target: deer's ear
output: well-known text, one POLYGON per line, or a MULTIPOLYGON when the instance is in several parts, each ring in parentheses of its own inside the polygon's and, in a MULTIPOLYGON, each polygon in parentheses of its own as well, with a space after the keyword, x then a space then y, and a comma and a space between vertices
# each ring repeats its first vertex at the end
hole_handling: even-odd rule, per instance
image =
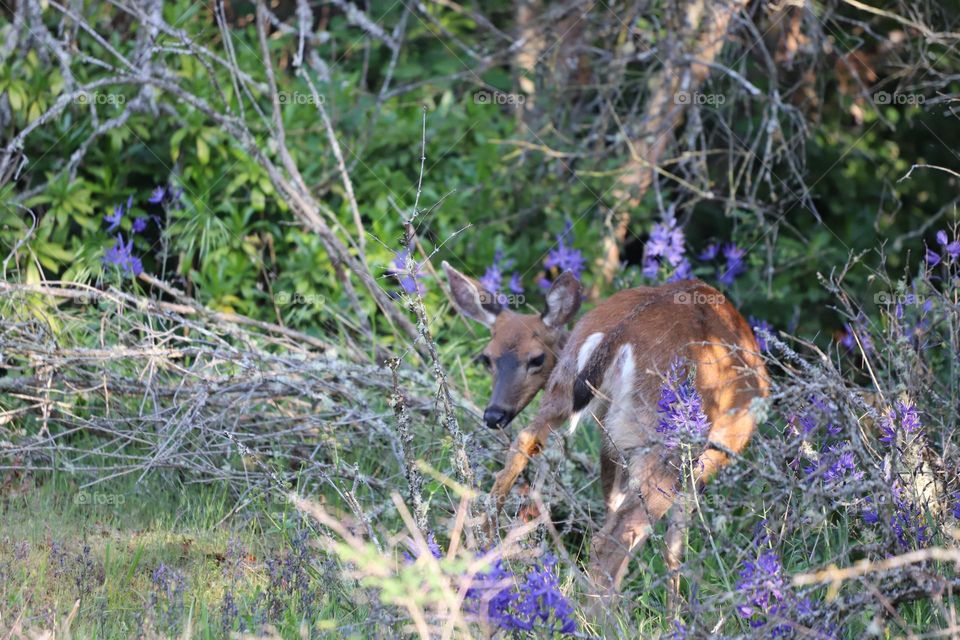
POLYGON ((441 264, 447 276, 451 291, 453 301, 460 314, 489 327, 493 325, 502 308, 495 295, 489 292, 475 281, 456 270, 445 261, 441 264))
POLYGON ((571 271, 565 271, 553 284, 546 298, 546 308, 541 316, 544 323, 551 328, 561 327, 571 321, 579 309, 581 304, 580 283, 571 271))

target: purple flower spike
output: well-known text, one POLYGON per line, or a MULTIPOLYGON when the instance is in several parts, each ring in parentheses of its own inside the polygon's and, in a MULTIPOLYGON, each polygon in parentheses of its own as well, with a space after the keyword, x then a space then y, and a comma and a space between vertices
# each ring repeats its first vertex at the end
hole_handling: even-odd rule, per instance
POLYGON ((579 280, 585 268, 585 261, 580 251, 567 244, 567 238, 569 237, 571 243, 573 242, 572 223, 567 221, 564 231, 556 236, 557 243, 557 247, 549 252, 544 264, 547 270, 557 268, 561 273, 570 270, 578 280, 579 280))
POLYGON ((483 276, 478 282, 489 292, 495 294, 499 293, 502 287, 502 281, 503 277, 502 268, 504 262, 503 257, 503 252, 500 250, 496 250, 494 256, 492 263, 486 270, 483 276))
POLYGON ((143 270, 141 260, 132 254, 133 242, 132 236, 125 245, 122 236, 118 234, 117 241, 113 247, 106 252, 103 259, 104 263, 115 266, 120 267, 123 271, 131 273, 135 276, 139 276, 143 270))
POLYGON ((516 295, 520 295, 524 293, 524 288, 522 284, 521 277, 519 272, 514 272, 511 276, 508 286, 509 290, 516 295))
POLYGON ((960 255, 960 241, 953 241, 946 245, 945 250, 951 261, 955 261, 960 255))
POLYGON ((116 205, 113 211, 113 215, 104 215, 104 221, 109 223, 108 232, 113 232, 121 223, 124 213, 123 205, 116 205))
POLYGON ((768 347, 766 339, 766 335, 768 334, 772 335, 774 331, 773 326, 765 320, 756 318, 753 316, 749 316, 748 320, 750 325, 753 330, 759 350, 762 352, 768 351, 768 347))
POLYGON ((664 444, 669 449, 675 449, 682 443, 690 443, 703 437, 709 431, 710 423, 703 410, 702 398, 692 382, 692 373, 687 368, 682 359, 678 357, 671 363, 666 382, 662 385, 656 413, 660 416, 656 429, 658 433, 664 434, 664 444))
POLYGON ((409 249, 404 249, 397 253, 393 262, 393 268, 388 273, 396 278, 400 284, 402 289, 408 294, 418 293, 422 294, 424 291, 422 286, 419 281, 422 276, 420 272, 422 265, 418 264, 414 260, 412 271, 407 271, 407 258, 409 253, 409 249))
POLYGON ((718 256, 720 248, 717 243, 710 243, 698 257, 699 260, 704 261, 709 261, 714 259, 718 256))
POLYGON ((157 204, 162 202, 166 194, 165 188, 161 186, 157 186, 153 191, 149 197, 148 202, 152 204, 157 204))
POLYGON ((734 243, 730 243, 724 247, 723 254, 726 259, 726 265, 718 277, 719 282, 729 287, 733 285, 735 279, 745 271, 744 258, 746 254, 745 250, 739 247, 734 243))

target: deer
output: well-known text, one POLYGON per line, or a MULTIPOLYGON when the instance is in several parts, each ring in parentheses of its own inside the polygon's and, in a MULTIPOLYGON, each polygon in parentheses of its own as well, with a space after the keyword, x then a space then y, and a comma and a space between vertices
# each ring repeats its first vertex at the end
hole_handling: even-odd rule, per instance
POLYGON ((605 523, 592 539, 587 575, 600 595, 612 596, 619 592, 631 558, 649 535, 654 525, 670 511, 664 554, 668 571, 668 603, 672 609, 677 604, 687 522, 686 501, 677 499, 686 485, 677 465, 668 462, 656 412, 665 372, 677 356, 689 363, 694 386, 702 398, 702 408, 710 423, 705 444, 688 467, 692 487, 699 492, 717 471, 743 451, 757 423, 754 399, 768 396, 768 379, 753 331, 743 317, 721 293, 698 279, 622 290, 599 302, 568 330, 581 305, 580 282, 569 270, 558 276, 547 293, 545 308, 539 315, 512 311, 503 299, 443 261, 454 307, 460 314, 489 328, 492 335, 479 358, 492 372, 493 386, 482 420, 491 429, 504 429, 544 389, 544 395, 535 416, 516 436, 491 490, 493 528, 511 488, 532 457, 544 450, 551 432, 568 423, 571 434, 584 414, 593 416, 601 432, 600 478, 606 507, 605 523))

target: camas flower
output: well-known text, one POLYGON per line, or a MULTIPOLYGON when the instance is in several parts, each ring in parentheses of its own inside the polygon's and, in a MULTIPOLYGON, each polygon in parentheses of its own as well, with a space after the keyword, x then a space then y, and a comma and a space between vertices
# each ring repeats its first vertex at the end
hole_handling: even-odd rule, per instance
MULTIPOLYGON (((771 550, 760 551, 755 561, 744 561, 736 587, 741 602, 736 609, 739 616, 748 621, 751 627, 758 628, 766 626, 769 618, 777 619, 783 618, 787 608, 785 600, 787 589, 783 575, 782 565, 778 554, 771 550)), ((771 635, 777 634, 778 629, 770 629, 771 635)))
POLYGON ((889 444, 894 443, 899 429, 906 434, 919 434, 922 430, 922 426, 917 409, 911 404, 897 401, 894 408, 890 409, 883 417, 880 422, 882 434, 880 441, 889 444))
POLYGON ((690 372, 682 359, 678 357, 672 362, 665 382, 661 387, 657 410, 659 419, 656 431, 664 435, 664 444, 669 449, 675 449, 682 443, 690 443, 698 440, 705 436, 710 427, 709 421, 703 410, 701 396, 695 387, 690 372))
POLYGON ((485 617, 493 624, 507 631, 535 631, 539 637, 576 633, 576 624, 573 618, 573 608, 561 592, 555 570, 557 562, 554 556, 546 554, 542 563, 533 567, 521 578, 505 568, 502 559, 497 559, 489 569, 474 576, 471 585, 466 594, 466 608, 479 615, 479 607, 485 603, 485 617))
POLYGON ((579 280, 585 268, 585 261, 581 252, 571 246, 574 239, 572 232, 572 222, 567 221, 564 231, 556 236, 557 246, 549 252, 543 264, 547 270, 558 269, 561 273, 568 270, 579 280))
POLYGON ((521 277, 519 272, 513 272, 511 276, 510 280, 508 284, 508 289, 514 294, 519 295, 524 293, 524 288, 521 281, 521 277))
POLYGON ((729 243, 723 249, 723 254, 726 260, 726 264, 718 276, 718 281, 728 287, 733 285, 735 279, 747 270, 743 260, 747 252, 744 249, 740 248, 734 243, 729 243))
POLYGON ((924 548, 929 544, 931 537, 926 521, 924 510, 910 499, 907 492, 899 483, 895 482, 892 488, 894 508, 894 513, 890 521, 891 528, 893 529, 900 547, 905 550, 924 548))
POLYGON ((682 228, 679 227, 672 210, 664 211, 661 222, 654 225, 646 244, 642 269, 643 276, 654 280, 658 275, 662 265, 673 270, 667 281, 674 281, 692 278, 692 268, 685 254, 685 238, 682 228))
POLYGON ((147 218, 139 217, 135 218, 132 224, 132 229, 133 233, 141 233, 146 230, 147 224, 147 218))
POLYGON ((394 268, 388 272, 398 280, 402 289, 408 294, 418 293, 423 295, 424 289, 419 281, 423 274, 420 273, 421 265, 412 260, 412 270, 407 271, 407 259, 409 254, 409 250, 405 248, 396 254, 392 264, 394 268))
POLYGON ((762 352, 768 352, 767 335, 773 335, 773 326, 765 320, 756 318, 753 316, 749 316, 748 320, 750 325, 754 332, 758 348, 762 352))
POLYGON ((119 267, 124 271, 137 276, 141 274, 143 270, 141 260, 132 254, 133 242, 132 236, 125 245, 122 236, 118 234, 116 243, 104 254, 103 263, 119 267))
POLYGON ((845 481, 857 481, 863 477, 863 472, 857 469, 855 455, 849 442, 841 442, 827 447, 821 454, 817 462, 806 467, 804 471, 809 479, 820 478, 826 486, 839 484, 845 481))
POLYGON ((960 242, 956 239, 950 241, 945 230, 939 230, 936 235, 937 243, 942 246, 945 253, 951 261, 955 261, 960 255, 960 242))
POLYGON ((108 232, 112 232, 118 228, 121 223, 124 213, 123 205, 115 205, 112 215, 104 215, 104 221, 108 223, 108 232))
POLYGON ((874 346, 870 334, 866 327, 867 319, 861 314, 851 323, 844 323, 844 331, 838 342, 850 352, 859 351, 857 340, 858 337, 864 352, 868 355, 874 352, 874 346))
MULTIPOLYGON (((436 540, 435 536, 431 531, 427 536, 425 541, 428 549, 433 558, 440 559, 443 555, 440 547, 436 540)), ((413 548, 414 554, 404 551, 403 555, 406 562, 411 563, 421 556, 419 548, 413 548)))
MULTIPOLYGON (((488 268, 479 282, 488 292, 496 294, 500 292, 502 288, 503 270, 512 267, 513 261, 504 259, 503 251, 497 250, 494 255, 493 262, 488 268)), ((516 279, 516 284, 519 284, 519 273, 514 273, 510 283, 511 290, 513 290, 514 278, 516 279)))
POLYGON ((765 521, 760 523, 759 531, 754 540, 756 559, 744 561, 735 588, 738 601, 735 612, 754 629, 759 630, 753 634, 759 637, 781 638, 796 637, 796 627, 809 627, 812 622, 822 627, 814 634, 818 637, 834 638, 836 629, 834 625, 824 621, 824 612, 815 610, 813 603, 809 598, 799 596, 793 592, 785 578, 781 559, 777 552, 766 547, 771 544, 772 536, 767 532, 765 521))
POLYGON ((157 204, 163 201, 166 194, 166 189, 162 186, 157 186, 153 191, 148 199, 148 203, 157 204))
POLYGON ((718 256, 720 248, 718 243, 711 243, 699 254, 698 259, 702 261, 710 261, 714 259, 718 256))

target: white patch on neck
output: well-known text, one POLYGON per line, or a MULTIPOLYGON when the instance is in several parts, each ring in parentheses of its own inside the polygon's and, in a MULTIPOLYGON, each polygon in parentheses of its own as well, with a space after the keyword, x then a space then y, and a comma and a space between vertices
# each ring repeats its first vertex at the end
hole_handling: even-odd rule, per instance
POLYGON ((597 332, 588 336, 584 341, 578 353, 577 362, 577 373, 581 372, 586 365, 589 359, 603 338, 605 334, 601 332, 597 332))
POLYGON ((579 424, 582 415, 582 411, 577 411, 572 414, 569 420, 569 425, 567 431, 567 436, 572 436, 575 432, 579 424))

